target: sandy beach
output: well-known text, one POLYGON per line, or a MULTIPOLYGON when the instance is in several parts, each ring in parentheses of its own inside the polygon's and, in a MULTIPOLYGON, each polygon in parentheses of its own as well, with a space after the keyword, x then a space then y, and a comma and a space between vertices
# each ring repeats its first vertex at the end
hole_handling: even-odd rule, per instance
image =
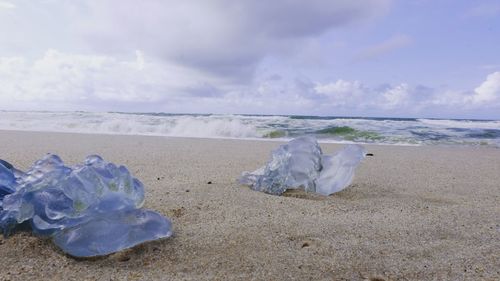
MULTIPOLYGON (((205 139, 0 131, 0 157, 24 170, 47 152, 58 154, 67 164, 76 164, 90 154, 98 154, 108 161, 125 165, 146 187, 146 208, 158 211, 172 220, 175 233, 172 238, 147 244, 106 257, 90 260, 76 260, 65 255, 50 242, 25 233, 17 233, 7 239, 0 238, 1 280, 331 280, 500 280, 500 149, 485 147, 390 146, 366 145, 367 150, 375 156, 366 158, 356 172, 352 185, 343 191, 328 197, 297 193, 279 197, 253 191, 235 181, 243 171, 252 171, 266 162, 272 149, 278 146, 280 142, 262 141, 205 139)), ((332 153, 342 146, 334 144, 321 144, 324 152, 332 153)))

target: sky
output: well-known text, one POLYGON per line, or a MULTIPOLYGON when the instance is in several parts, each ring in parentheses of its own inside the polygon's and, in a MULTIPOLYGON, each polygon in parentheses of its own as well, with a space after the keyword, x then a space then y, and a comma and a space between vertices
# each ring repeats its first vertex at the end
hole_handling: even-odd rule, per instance
POLYGON ((239 114, 291 114, 302 115, 500 119, 500 1, 496 0, 282 0, 266 1, 244 0, 146 0, 103 1, 99 0, 0 0, 0 110, 58 110, 239 114))

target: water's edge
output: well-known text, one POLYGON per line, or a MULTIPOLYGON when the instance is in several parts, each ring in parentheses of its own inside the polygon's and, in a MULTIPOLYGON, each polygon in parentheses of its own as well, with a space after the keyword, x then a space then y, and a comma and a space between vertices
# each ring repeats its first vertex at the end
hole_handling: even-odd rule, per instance
POLYGON ((51 132, 97 134, 181 137, 260 140, 286 140, 303 135, 315 135, 321 143, 353 143, 403 145, 438 145, 483 146, 500 147, 500 121, 494 120, 419 119, 407 118, 383 118, 296 116, 226 115, 175 114, 157 113, 117 113, 63 112, 22 112, 0 111, 0 130, 51 132))

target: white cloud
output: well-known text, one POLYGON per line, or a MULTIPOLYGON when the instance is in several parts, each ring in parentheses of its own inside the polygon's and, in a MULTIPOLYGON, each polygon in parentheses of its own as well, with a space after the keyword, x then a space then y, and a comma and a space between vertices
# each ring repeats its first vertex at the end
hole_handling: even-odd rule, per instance
MULTIPOLYGON (((457 112, 469 113, 484 110, 500 112, 500 72, 494 72, 486 77, 486 80, 473 90, 458 90, 443 89, 439 90, 421 86, 412 86, 407 83, 402 83, 395 85, 383 85, 375 87, 371 87, 358 81, 348 81, 340 79, 334 82, 322 83, 317 83, 312 87, 316 93, 317 106, 329 111, 320 114, 332 114, 331 112, 343 111, 350 115, 361 113, 382 116, 416 116, 440 114, 458 116, 457 112)), ((310 98, 315 96, 306 95, 310 98)))
POLYGON ((500 72, 495 72, 489 75, 488 75, 486 79, 479 87, 475 88, 472 98, 473 103, 482 105, 489 103, 500 103, 500 72))
POLYGON ((489 74, 483 82, 473 90, 449 90, 449 89, 435 93, 431 98, 427 99, 427 105, 431 107, 433 106, 439 109, 449 109, 453 111, 460 112, 467 111, 476 113, 476 115, 490 114, 492 116, 484 115, 487 118, 500 118, 500 72, 494 72, 489 74))
POLYGON ((324 94, 332 95, 341 94, 347 94, 359 92, 363 88, 362 84, 358 81, 348 81, 340 79, 335 82, 333 82, 325 84, 317 84, 314 89, 319 93, 324 94))
MULTIPOLYGON (((337 29, 374 18, 388 11, 391 0, 348 1, 344 0, 286 0, 264 1, 244 0, 183 1, 163 0, 83 1, 50 0, 38 1, 24 0, 0 1, 0 109, 63 109, 192 112, 213 112, 278 113, 367 115, 422 114, 429 112, 455 112, 459 110, 473 110, 480 113, 485 109, 500 111, 499 72, 492 73, 474 89, 457 90, 444 88, 434 89, 402 82, 389 85, 369 85, 359 81, 340 79, 316 81, 327 75, 354 75, 365 76, 376 68, 360 63, 353 67, 349 59, 357 49, 341 42, 351 42, 343 34, 358 30, 359 26, 336 33, 337 29)), ((356 58, 360 60, 377 58, 410 45, 413 40, 409 35, 397 34, 360 50, 356 58)), ((395 73, 394 62, 389 62, 387 72, 374 74, 373 79, 403 77, 409 73, 395 73)), ((477 6, 471 14, 486 15, 498 13, 498 4, 477 6)), ((491 65, 485 65, 482 69, 491 72, 498 69, 490 58, 491 65)), ((372 38, 373 33, 358 32, 357 37, 372 38)), ((387 33, 383 23, 375 34, 387 33)), ((411 53, 408 58, 412 60, 420 57, 411 53)), ((430 71, 421 77, 436 74, 430 71)))
POLYGON ((340 79, 336 81, 324 84, 319 83, 314 86, 315 91, 319 96, 323 103, 325 103, 332 107, 341 107, 339 106, 348 107, 357 106, 357 105, 367 91, 366 87, 362 83, 358 81, 348 81, 340 79))
POLYGON ((390 88, 384 91, 382 95, 385 101, 379 106, 386 109, 395 109, 406 108, 410 102, 411 97, 410 94, 410 88, 408 84, 404 83, 390 88))
POLYGON ((473 90, 464 91, 438 90, 421 86, 412 86, 406 83, 369 86, 359 81, 339 80, 314 83, 305 78, 295 79, 274 75, 272 80, 267 75, 245 86, 235 86, 223 79, 174 64, 156 63, 146 54, 140 51, 130 54, 128 59, 119 59, 115 57, 102 55, 77 55, 49 49, 43 56, 32 60, 22 57, 0 57, 0 109, 104 110, 186 112, 292 114, 396 116, 432 116, 433 112, 448 113, 452 114, 462 110, 466 111, 487 109, 500 111, 500 72, 491 73, 480 85, 473 90))
MULTIPOLYGON (((255 75, 262 60, 273 55, 285 56, 300 51, 305 44, 333 29, 370 19, 386 12, 392 0, 347 1, 343 0, 314 0, 306 2, 295 0, 278 0, 269 2, 220 0, 209 1, 125 0, 119 2, 94 0, 76 1, 40 1, 18 0, 16 12, 0 18, 0 53, 4 56, 0 61, 0 108, 10 109, 15 103, 19 108, 29 104, 34 108, 43 109, 50 105, 59 109, 134 110, 138 104, 148 104, 145 110, 182 111, 244 111, 273 113, 272 110, 287 110, 291 113, 315 107, 316 100, 301 91, 308 87, 292 80, 265 84, 255 75), (135 60, 130 57, 136 51, 135 60)), ((329 97, 331 103, 348 104, 339 97, 329 97)), ((309 95, 318 95, 309 88, 309 95)))
MULTIPOLYGON (((359 115, 359 112, 367 111, 371 112, 378 111, 379 113, 386 112, 398 112, 402 110, 407 110, 411 102, 416 106, 416 101, 418 92, 417 88, 411 88, 408 84, 404 83, 394 86, 388 85, 384 85, 377 87, 370 87, 358 81, 348 81, 340 79, 334 82, 326 83, 317 83, 314 87, 315 92, 320 96, 325 98, 320 99, 322 105, 325 109, 329 108, 337 112, 348 110, 359 115)), ((412 111, 416 110, 413 107, 412 111)))
POLYGON ((500 14, 500 3, 496 2, 484 2, 477 4, 472 8, 466 11, 467 12, 463 15, 467 18, 472 17, 493 17, 499 14, 500 14))
POLYGON ((372 46, 367 47, 359 52, 356 57, 357 60, 363 60, 375 58, 384 55, 393 51, 407 46, 411 44, 413 40, 410 36, 402 34, 398 34, 391 37, 390 38, 372 46))
POLYGON ((16 8, 16 5, 10 2, 4 1, 0 1, 0 10, 3 9, 12 9, 16 8))
POLYGON ((309 38, 319 36, 332 29, 373 18, 387 11, 391 0, 348 1, 342 0, 313 0, 309 1, 289 0, 260 1, 248 0, 234 1, 230 0, 192 1, 156 0, 143 1, 138 0, 104 1, 96 0, 74 1, 37 1, 19 0, 17 12, 9 17, 0 18, 0 53, 15 54, 31 53, 35 49, 57 48, 65 51, 93 53, 115 56, 127 55, 138 48, 155 59, 169 64, 173 63, 218 76, 234 83, 244 84, 252 80, 257 66, 266 56, 277 54, 281 55, 299 50, 309 38), (26 18, 31 19, 28 24, 26 18))
POLYGON ((70 105, 74 108, 80 106, 89 106, 109 103, 138 103, 153 104, 157 102, 165 102, 170 98, 182 95, 190 87, 196 87, 203 82, 207 83, 212 81, 195 71, 176 65, 155 64, 146 60, 142 52, 136 50, 136 57, 128 60, 120 60, 110 56, 84 55, 69 54, 54 50, 49 50, 41 57, 32 61, 19 57, 6 57, 0 58, 0 98, 1 104, 10 104, 2 107, 8 108, 12 103, 17 104, 38 102, 40 107, 47 105, 70 105))
POLYGON ((470 103, 471 95, 470 91, 450 90, 445 90, 440 92, 427 101, 430 106, 434 106, 443 108, 444 107, 451 107, 457 109, 467 109, 472 105, 471 101, 470 103))

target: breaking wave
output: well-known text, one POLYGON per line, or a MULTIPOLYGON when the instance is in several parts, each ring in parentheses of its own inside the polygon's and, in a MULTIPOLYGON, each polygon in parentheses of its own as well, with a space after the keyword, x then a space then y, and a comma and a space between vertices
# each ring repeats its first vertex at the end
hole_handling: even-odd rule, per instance
POLYGON ((500 147, 500 121, 480 120, 422 119, 321 117, 317 116, 283 116, 172 114, 158 113, 117 113, 63 112, 22 112, 0 111, 0 129, 7 130, 42 131, 99 134, 142 135, 178 137, 257 139, 287 139, 303 135, 314 135, 323 142, 349 142, 418 145, 426 144, 465 145, 483 145, 500 147))

